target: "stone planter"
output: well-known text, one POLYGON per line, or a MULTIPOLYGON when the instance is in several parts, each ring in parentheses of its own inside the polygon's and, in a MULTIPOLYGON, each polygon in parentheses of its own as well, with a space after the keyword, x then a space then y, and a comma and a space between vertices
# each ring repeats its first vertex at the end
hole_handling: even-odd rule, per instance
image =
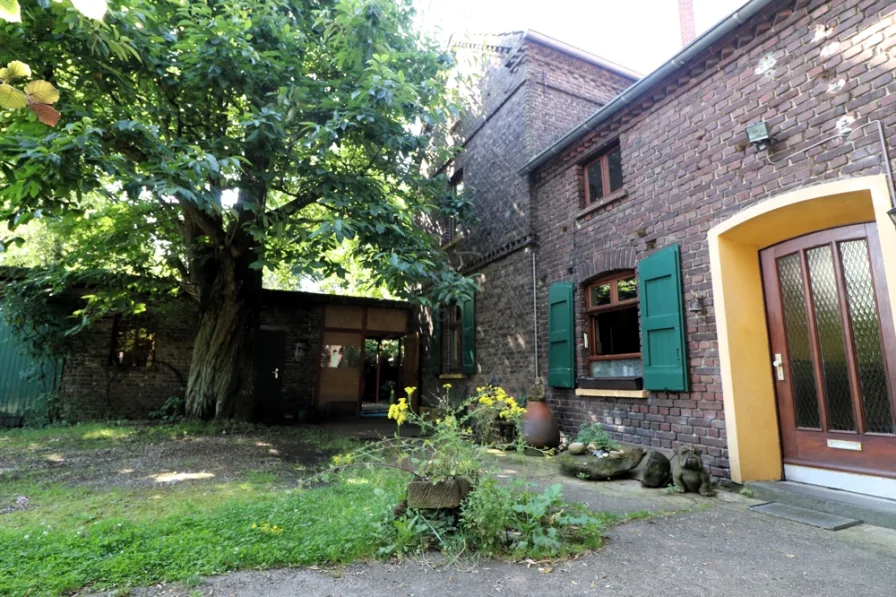
POLYGON ((471 490, 470 482, 466 478, 456 477, 435 483, 422 479, 414 479, 408 484, 407 503, 408 507, 420 509, 443 509, 458 508, 471 490))
POLYGON ((612 452, 602 458, 587 454, 577 456, 567 453, 561 454, 558 458, 561 469, 566 475, 597 481, 627 477, 630 471, 639 464, 646 452, 640 448, 629 448, 615 452, 612 452))

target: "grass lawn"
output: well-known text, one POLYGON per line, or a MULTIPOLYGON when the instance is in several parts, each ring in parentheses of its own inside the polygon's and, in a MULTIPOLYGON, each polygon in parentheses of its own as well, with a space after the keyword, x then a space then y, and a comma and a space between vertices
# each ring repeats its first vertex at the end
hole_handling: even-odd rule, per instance
POLYGON ((113 589, 176 580, 191 584, 206 576, 234 569, 349 561, 374 556, 382 543, 382 522, 391 516, 391 507, 399 501, 406 478, 399 471, 354 469, 338 483, 304 489, 298 483, 327 463, 333 455, 352 449, 353 441, 312 428, 227 428, 193 423, 158 427, 93 424, 74 427, 0 432, 0 595, 57 595, 84 589, 113 589), (19 497, 27 498, 27 504, 16 503, 19 497))

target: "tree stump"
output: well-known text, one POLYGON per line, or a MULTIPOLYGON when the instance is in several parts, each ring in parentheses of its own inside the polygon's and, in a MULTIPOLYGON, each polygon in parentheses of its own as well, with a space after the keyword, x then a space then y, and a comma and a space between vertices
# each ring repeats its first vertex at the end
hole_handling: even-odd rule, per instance
POLYGON ((408 486, 407 503, 408 507, 419 509, 441 509, 458 508, 471 490, 470 482, 464 478, 452 478, 435 483, 422 479, 416 479, 410 482, 408 486))

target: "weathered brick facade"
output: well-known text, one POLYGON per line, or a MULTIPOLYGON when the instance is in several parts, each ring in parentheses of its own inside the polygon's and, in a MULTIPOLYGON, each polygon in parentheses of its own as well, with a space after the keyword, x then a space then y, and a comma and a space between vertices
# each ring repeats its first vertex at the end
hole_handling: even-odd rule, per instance
MULTIPOLYGON (((564 429, 573 431, 586 421, 602 421, 616 439, 666 448, 689 442, 703 446, 713 475, 729 476, 729 468, 707 238, 707 230, 747 207, 790 190, 831 180, 883 173, 880 145, 873 120, 881 120, 891 157, 896 142, 896 3, 883 0, 847 0, 776 2, 737 29, 546 164, 530 177, 535 189, 534 230, 538 244, 537 263, 541 374, 546 374, 546 287, 559 280, 576 282, 578 375, 586 375, 587 353, 582 338, 585 321, 581 284, 607 271, 636 268, 642 258, 665 246, 680 244, 685 298, 702 300, 706 312, 686 312, 690 393, 651 393, 647 399, 577 397, 572 390, 553 389, 548 398, 564 429), (602 204, 585 209, 583 163, 616 139, 621 143, 625 192, 602 204), (768 158, 746 141, 745 126, 764 119, 777 140, 768 158), (847 138, 836 137, 846 127, 854 130, 847 138)), ((522 334, 527 327, 519 323, 516 329, 522 334)))
POLYGON ((114 319, 110 316, 96 323, 80 335, 79 351, 65 360, 60 387, 60 401, 63 419, 70 421, 115 418, 141 419, 161 407, 170 396, 184 397, 195 329, 196 311, 192 304, 185 301, 182 308, 165 312, 165 316, 156 318, 152 325, 157 334, 155 363, 148 367, 113 366, 111 359, 114 319))
MULTIPOLYGON (((532 384, 535 372, 532 252, 534 244, 531 184, 517 173, 524 163, 563 134, 568 128, 610 100, 636 79, 621 68, 616 72, 593 57, 576 57, 545 44, 544 38, 523 34, 511 34, 490 38, 478 38, 454 44, 461 63, 485 68, 473 106, 459 125, 465 148, 450 167, 455 172, 462 171, 465 187, 471 191, 480 223, 469 231, 450 249, 457 266, 467 275, 475 276, 482 289, 476 298, 476 345, 478 374, 458 379, 438 379, 431 357, 424 366, 424 398, 450 381, 454 397, 466 395, 476 387, 495 379, 517 396, 532 384)), ((441 373, 448 373, 448 328, 443 326, 441 373)))
MULTIPOLYGON (((149 314, 147 326, 156 333, 156 350, 154 364, 145 367, 115 366, 111 360, 114 317, 102 319, 81 336, 81 349, 64 363, 60 395, 64 419, 71 421, 110 418, 142 419, 162 406, 170 396, 183 397, 186 388, 196 328, 197 312, 194 304, 185 300, 181 305, 166 308, 163 313, 149 314)), ((293 417, 303 410, 311 411, 314 401, 320 354, 320 343, 323 314, 327 304, 369 305, 374 307, 407 308, 400 303, 295 292, 265 291, 261 316, 262 342, 278 335, 268 335, 264 332, 279 332, 282 339, 282 365, 279 369, 283 418, 293 417)))

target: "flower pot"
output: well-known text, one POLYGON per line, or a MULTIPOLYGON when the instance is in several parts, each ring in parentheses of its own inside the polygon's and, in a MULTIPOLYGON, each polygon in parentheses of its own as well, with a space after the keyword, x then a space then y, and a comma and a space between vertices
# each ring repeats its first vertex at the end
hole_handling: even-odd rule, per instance
POLYGON ((527 444, 533 447, 545 449, 556 449, 560 443, 560 433, 558 425, 546 402, 530 400, 526 406, 526 411, 522 418, 521 429, 527 444))

